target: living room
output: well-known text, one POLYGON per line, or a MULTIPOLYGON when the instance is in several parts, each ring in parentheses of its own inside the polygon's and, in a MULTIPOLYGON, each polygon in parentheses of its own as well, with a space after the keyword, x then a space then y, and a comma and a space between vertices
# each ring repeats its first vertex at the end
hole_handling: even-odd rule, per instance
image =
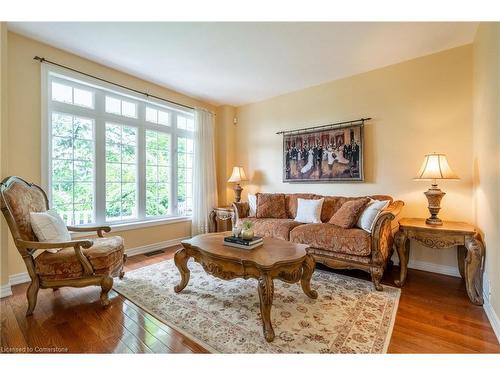
MULTIPOLYGON (((491 22, 498 14, 481 9, 489 15, 441 19, 396 15, 391 19, 324 19, 276 18, 276 22, 254 16, 247 20, 217 17, 146 22, 143 18, 76 20, 63 12, 57 20, 11 16, 0 21, 0 165, 2 218, 0 222, 1 353, 177 353, 442 354, 489 353, 486 367, 498 365, 500 346, 500 194, 500 69, 500 22, 491 22)), ((460 356, 464 366, 472 366, 478 356, 460 356)))

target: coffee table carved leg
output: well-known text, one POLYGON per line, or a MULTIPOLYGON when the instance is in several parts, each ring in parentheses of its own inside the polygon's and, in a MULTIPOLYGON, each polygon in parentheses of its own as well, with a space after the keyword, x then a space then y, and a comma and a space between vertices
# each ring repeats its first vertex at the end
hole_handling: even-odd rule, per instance
POLYGON ((484 259, 485 253, 484 245, 479 235, 476 235, 465 238, 465 246, 467 250, 467 254, 465 258, 465 279, 467 292, 471 302, 477 305, 483 305, 483 298, 482 294, 483 286, 484 259))
POLYGON ((396 232, 394 240, 400 263, 400 276, 399 280, 394 280, 395 286, 401 287, 405 285, 407 274, 407 268, 409 257, 410 243, 404 232, 400 230, 400 231, 396 232))
POLYGON ((174 256, 174 260, 175 264, 179 271, 181 276, 181 280, 178 285, 174 286, 174 291, 177 293, 181 292, 187 285, 189 281, 190 276, 190 272, 187 266, 187 264, 189 257, 187 253, 187 250, 183 248, 177 251, 174 256))
POLYGON ((311 289, 311 285, 310 283, 315 267, 315 261, 312 255, 307 254, 303 264, 303 270, 301 279, 301 283, 302 289, 307 296, 313 299, 317 299, 318 295, 317 291, 311 289))
POLYGON ((275 334, 271 324, 271 310, 273 298, 274 291, 274 287, 272 278, 267 274, 262 274, 258 280, 258 289, 260 301, 260 306, 261 316, 263 324, 263 331, 265 339, 269 342, 271 342, 274 340, 275 334))

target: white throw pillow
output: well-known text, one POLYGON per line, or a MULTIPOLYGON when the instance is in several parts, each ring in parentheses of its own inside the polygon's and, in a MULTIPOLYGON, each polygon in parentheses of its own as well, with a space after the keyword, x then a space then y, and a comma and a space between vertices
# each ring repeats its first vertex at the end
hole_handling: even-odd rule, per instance
POLYGON ((370 233, 371 233, 374 225, 381 211, 388 206, 390 201, 386 200, 384 201, 374 200, 372 198, 360 216, 357 222, 356 226, 370 233))
POLYGON ((256 195, 254 194, 248 194, 249 212, 249 216, 251 217, 255 217, 256 215, 256 209, 257 205, 256 200, 256 195))
MULTIPOLYGON (((31 225, 33 230, 39 242, 64 242, 73 240, 64 222, 55 209, 51 209, 44 212, 31 212, 30 215, 31 225)), ((61 249, 47 249, 48 252, 55 253, 61 249)), ((36 255, 37 256, 44 251, 38 251, 36 255)))
POLYGON ((295 221, 302 223, 321 223, 321 214, 322 206, 325 198, 322 198, 317 200, 305 199, 298 198, 297 211, 296 218, 295 216, 295 221))

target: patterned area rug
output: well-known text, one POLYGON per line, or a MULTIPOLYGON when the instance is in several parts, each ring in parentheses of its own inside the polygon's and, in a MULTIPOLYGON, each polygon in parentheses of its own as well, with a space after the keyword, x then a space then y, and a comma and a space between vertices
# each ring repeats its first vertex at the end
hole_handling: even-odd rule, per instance
POLYGON ((271 317, 276 336, 272 343, 268 343, 263 337, 256 280, 235 279, 230 281, 223 281, 206 274, 201 266, 191 260, 188 265, 191 273, 189 284, 179 295, 173 289, 180 277, 172 259, 126 273, 123 280, 115 280, 115 290, 168 325, 184 334, 211 352, 226 353, 385 353, 389 344, 400 295, 400 289, 384 286, 384 292, 375 292, 370 282, 316 269, 312 279, 312 287, 320 293, 317 300, 310 299, 303 293, 299 284, 290 284, 274 280, 275 289, 271 317))

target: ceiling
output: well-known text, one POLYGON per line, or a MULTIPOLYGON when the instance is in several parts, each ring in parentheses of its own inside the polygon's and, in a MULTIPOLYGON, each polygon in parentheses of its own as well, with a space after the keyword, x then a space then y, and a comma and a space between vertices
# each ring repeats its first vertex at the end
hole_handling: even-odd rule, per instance
POLYGON ((258 101, 337 79, 364 72, 472 42, 478 23, 432 23, 428 22, 374 23, 367 22, 287 23, 204 23, 188 22, 184 23, 160 22, 143 23, 119 22, 12 22, 7 24, 10 30, 177 91, 216 105, 221 104, 240 105, 258 101))

